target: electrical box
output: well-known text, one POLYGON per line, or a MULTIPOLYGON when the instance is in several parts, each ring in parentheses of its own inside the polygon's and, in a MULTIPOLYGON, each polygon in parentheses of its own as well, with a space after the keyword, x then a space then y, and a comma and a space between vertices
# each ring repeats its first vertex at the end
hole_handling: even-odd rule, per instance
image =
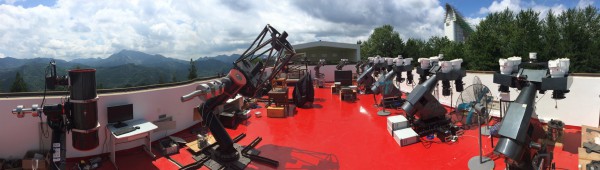
POLYGON ((419 139, 418 138, 418 134, 411 128, 405 128, 403 129, 394 131, 393 133, 394 139, 401 147, 409 145, 415 143, 417 143, 419 139))

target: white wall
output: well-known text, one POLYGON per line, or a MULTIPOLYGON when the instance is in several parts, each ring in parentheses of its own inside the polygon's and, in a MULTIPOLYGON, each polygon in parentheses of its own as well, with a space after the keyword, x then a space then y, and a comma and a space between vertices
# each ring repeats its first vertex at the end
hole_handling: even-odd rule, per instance
MULTIPOLYGON (((570 88, 570 93, 565 94, 566 98, 561 100, 555 100, 551 98, 553 91, 547 91, 545 95, 537 94, 536 117, 545 122, 551 119, 558 119, 569 125, 579 126, 584 125, 598 127, 600 123, 600 77, 584 77, 574 76, 573 83, 570 88)), ((498 100, 498 85, 493 83, 493 74, 481 73, 467 73, 467 76, 462 80, 465 83, 464 88, 472 84, 472 80, 476 76, 491 90, 495 100, 498 100)), ((452 89, 453 94, 451 100, 450 96, 445 97, 441 95, 441 83, 440 81, 438 89, 441 103, 450 106, 451 104, 455 105, 460 93, 456 92, 454 87, 452 89)), ((321 67, 321 72, 325 74, 325 82, 333 82, 333 73, 335 69, 335 65, 328 65, 321 67)), ((518 93, 516 89, 510 89, 510 94, 511 100, 517 99, 518 93)), ((409 92, 414 88, 403 83, 401 86, 402 91, 409 92)), ((351 70, 355 72, 355 65, 346 65, 343 70, 351 70)), ((417 83, 419 75, 413 70, 414 82, 417 83)), ((499 115, 498 110, 493 110, 492 115, 499 115)), ((309 65, 309 69, 314 73, 313 67, 309 65)), ((406 79, 406 73, 402 76, 406 79)), ((455 86, 452 81, 450 85, 455 86)))
POLYGON ((456 30, 455 32, 456 24, 455 26, 456 21, 456 17, 453 11, 449 13, 447 11, 444 25, 444 35, 451 41, 455 41, 456 39, 456 30))
MULTIPOLYGON (((67 134, 67 157, 79 157, 100 154, 102 149, 105 138, 105 128, 107 123, 106 110, 108 106, 127 104, 133 104, 134 115, 134 119, 145 119, 149 121, 153 121, 157 120, 159 115, 164 114, 168 116, 172 116, 177 125, 176 129, 165 132, 161 132, 153 133, 152 140, 156 140, 165 136, 185 129, 198 122, 193 120, 193 108, 200 104, 200 100, 196 99, 183 103, 180 102, 180 97, 194 90, 198 83, 189 84, 173 87, 122 93, 115 93, 99 95, 98 108, 98 120, 101 125, 99 132, 100 146, 90 151, 79 151, 73 148, 71 144, 71 134, 67 134)), ((41 103, 41 97, 27 97, 25 98, 0 98, 0 158, 21 158, 27 150, 34 150, 39 148, 39 118, 28 115, 23 118, 18 118, 10 113, 18 105, 23 105, 28 108, 33 104, 37 104, 41 103)), ((144 140, 139 140, 134 142, 126 143, 118 145, 117 150, 126 149, 141 145, 144 140)), ((59 97, 53 96, 46 99, 46 104, 55 104, 60 101, 59 97)), ((106 141, 105 153, 109 151, 109 141, 106 141)), ((49 148, 50 144, 46 143, 44 147, 49 148)))
MULTIPOLYGON (((561 100, 555 100, 551 98, 553 92, 549 91, 546 91, 546 95, 537 93, 536 104, 536 115, 540 120, 546 122, 551 120, 549 119, 558 119, 569 125, 579 126, 583 125, 594 126, 594 127, 599 125, 600 113, 600 77, 573 77, 573 83, 570 89, 570 93, 565 94, 566 98, 561 100)), ((498 85, 493 83, 493 74, 477 73, 467 73, 467 76, 463 79, 465 89, 466 87, 472 84, 472 80, 476 76, 480 78, 481 82, 491 90, 495 100, 499 100, 498 85)), ((445 97, 441 95, 441 83, 440 81, 438 90, 440 95, 440 103, 450 106, 451 101, 454 106, 461 93, 456 92, 454 87, 452 89, 453 94, 451 99, 450 96, 445 97)), ((510 94, 511 100, 517 99, 518 93, 516 89, 510 89, 510 94)), ((405 84, 401 86, 401 90, 410 92, 413 89, 405 84)), ((498 116, 499 112, 493 110, 492 115, 498 116)), ((418 83, 418 76, 415 72, 415 83, 418 83)), ((450 85, 455 86, 452 81, 450 85)))
MULTIPOLYGON (((70 133, 67 138, 67 157, 79 157, 100 154, 105 137, 106 113, 106 107, 116 105, 132 103, 134 107, 134 119, 145 119, 151 121, 158 119, 158 115, 165 114, 172 116, 177 123, 176 129, 166 132, 169 135, 187 128, 195 123, 192 119, 193 108, 200 103, 197 98, 185 103, 180 103, 180 97, 192 91, 199 82, 187 85, 165 88, 124 93, 104 94, 99 96, 98 107, 98 120, 102 126, 99 132, 100 146, 90 151, 79 151, 72 148, 70 133)), ((600 111, 600 77, 574 77, 574 81, 571 87, 571 92, 566 94, 567 99, 558 100, 558 108, 554 108, 555 102, 551 97, 551 90, 544 96, 538 94, 537 113, 544 122, 550 119, 559 119, 569 125, 582 126, 580 125, 598 126, 600 111)), ((25 98, 0 98, 0 158, 21 158, 25 151, 39 148, 39 118, 28 115, 24 118, 18 118, 9 112, 18 105, 30 106, 41 102, 41 97, 27 97, 25 98)), ((484 84, 490 88, 494 96, 498 96, 497 85, 492 82, 493 74, 468 73, 464 80, 466 87, 471 84, 474 76, 478 76, 484 84)), ((325 74, 325 81, 332 82, 335 65, 328 65, 321 68, 321 72, 325 74)), ((454 103, 459 95, 453 88, 453 98, 440 96, 443 104, 450 105, 450 99, 454 103)), ((139 141, 118 145, 117 150, 125 149, 140 145, 143 141, 139 141)), ((59 97, 48 97, 46 102, 50 104, 59 102, 59 97)), ((153 140, 165 137, 165 132, 153 133, 153 140)), ((516 89, 511 89, 511 97, 513 101, 518 95, 516 89)), ((402 84, 401 90, 409 92, 413 88, 402 84)), ((354 65, 347 65, 343 69, 355 71, 354 65)), ((309 70, 314 74, 313 66, 309 66, 309 70)), ((414 72, 415 83, 419 77, 414 72)), ((44 147, 48 148, 49 144, 47 142, 44 147)), ((108 145, 104 150, 109 151, 108 145)))

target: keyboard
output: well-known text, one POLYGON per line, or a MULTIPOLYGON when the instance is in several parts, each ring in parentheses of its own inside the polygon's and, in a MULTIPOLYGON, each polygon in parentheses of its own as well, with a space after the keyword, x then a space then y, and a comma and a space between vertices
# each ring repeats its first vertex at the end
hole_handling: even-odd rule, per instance
POLYGON ((118 136, 134 131, 138 128, 135 127, 130 126, 126 127, 123 127, 115 130, 113 133, 114 134, 117 136, 118 136))

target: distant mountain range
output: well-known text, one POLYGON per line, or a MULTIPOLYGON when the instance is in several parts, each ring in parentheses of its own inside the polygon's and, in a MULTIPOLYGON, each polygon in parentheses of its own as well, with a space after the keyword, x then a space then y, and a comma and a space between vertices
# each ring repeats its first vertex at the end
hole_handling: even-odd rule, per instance
MULTIPOLYGON (((158 54, 152 55, 137 51, 127 50, 123 50, 106 58, 88 58, 76 59, 69 61, 54 59, 56 62, 58 75, 66 75, 68 70, 76 68, 92 68, 96 69, 96 79, 98 88, 114 88, 138 86, 177 81, 187 80, 188 70, 190 66, 189 61, 166 57, 158 54)), ((0 58, 0 92, 9 92, 10 88, 15 78, 16 72, 20 72, 28 86, 30 91, 43 91, 44 83, 45 68, 52 59, 47 58, 19 59, 8 57, 0 58)), ((240 55, 235 54, 231 55, 221 55, 213 57, 202 57, 194 61, 197 71, 198 77, 204 77, 211 76, 221 73, 225 73, 231 69, 233 63, 240 55)))

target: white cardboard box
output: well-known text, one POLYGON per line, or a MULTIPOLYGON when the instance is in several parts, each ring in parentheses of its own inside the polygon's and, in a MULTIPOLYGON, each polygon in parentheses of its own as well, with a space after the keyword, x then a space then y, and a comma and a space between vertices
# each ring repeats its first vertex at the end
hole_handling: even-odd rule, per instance
POLYGON ((385 125, 387 126, 387 130, 390 135, 392 135, 393 138, 393 130, 391 126, 389 125, 385 125))
POLYGON ((406 128, 399 130, 395 130, 393 133, 394 140, 402 147, 405 146, 418 142, 418 134, 411 128, 406 128))
POLYGON ((392 130, 398 130, 406 128, 408 128, 408 121, 404 116, 400 115, 395 115, 397 116, 391 116, 387 117, 387 125, 392 127, 392 130))

